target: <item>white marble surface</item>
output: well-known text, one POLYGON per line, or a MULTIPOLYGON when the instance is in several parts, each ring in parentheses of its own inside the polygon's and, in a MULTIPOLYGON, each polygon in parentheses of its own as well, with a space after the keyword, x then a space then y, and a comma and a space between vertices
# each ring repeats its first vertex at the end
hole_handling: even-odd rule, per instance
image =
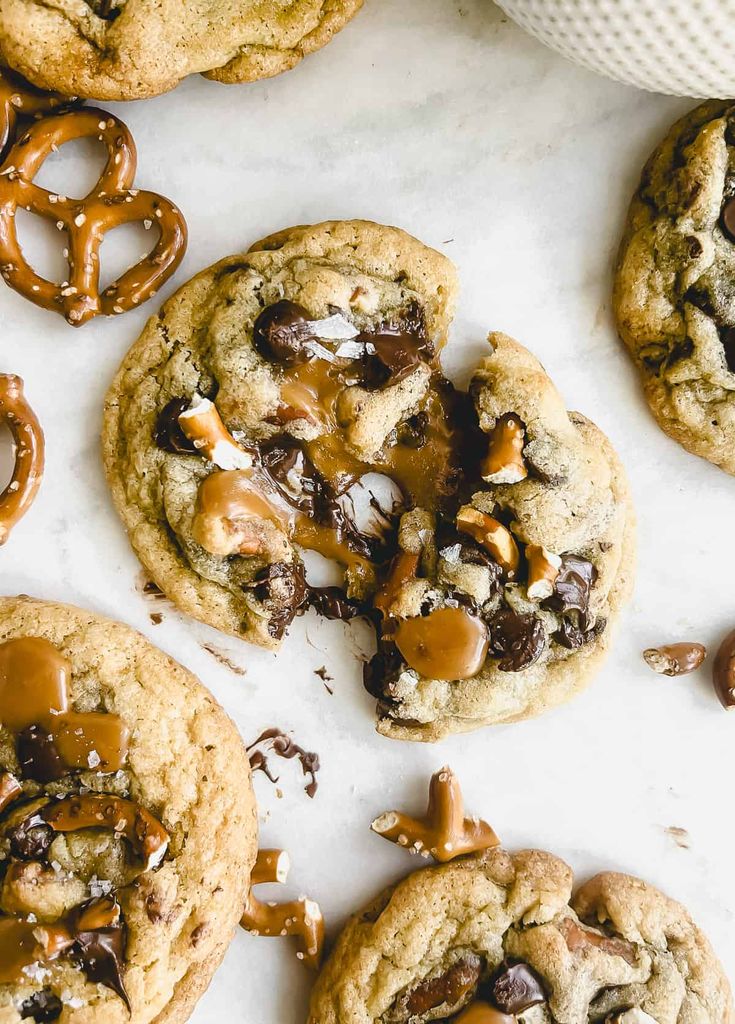
MULTIPOLYGON (((365 11, 334 43, 289 75, 253 86, 224 87, 193 78, 168 97, 115 108, 134 130, 140 153, 140 185, 161 189, 178 202, 189 220, 191 239, 185 264, 167 293, 197 270, 276 228, 325 218, 362 216, 400 225, 450 255, 460 268, 464 291, 444 365, 458 380, 481 352, 488 328, 508 330, 538 353, 571 405, 591 416, 611 435, 627 465, 640 518, 637 591, 606 668, 581 699, 537 721, 475 733, 431 747, 396 744, 373 733, 372 706, 351 651, 365 634, 308 616, 298 621, 279 656, 260 652, 147 602, 136 589, 139 569, 108 499, 100 466, 98 436, 103 396, 114 370, 156 304, 111 321, 96 321, 77 332, 6 290, 0 291, 0 370, 21 373, 46 429, 49 465, 39 500, 0 555, 1 589, 74 602, 130 622, 200 675, 251 740, 265 726, 278 724, 323 758, 317 799, 307 799, 296 764, 282 764, 279 795, 261 774, 256 778, 264 844, 291 849, 293 888, 320 899, 333 935, 349 912, 416 864, 368 832, 370 818, 390 806, 422 810, 429 773, 449 760, 463 780, 470 809, 488 817, 510 847, 538 845, 566 857, 582 877, 604 867, 639 873, 689 905, 735 978, 732 796, 734 722, 712 697, 708 672, 666 682, 646 669, 639 652, 651 643, 691 637, 713 646, 734 621, 733 480, 669 442, 649 415, 610 318, 610 271, 624 210, 644 158, 672 119, 690 104, 622 87, 572 66, 524 35, 487 0, 367 0, 365 11), (213 643, 247 673, 238 677, 202 649, 213 643), (689 849, 680 848, 664 830, 671 825, 688 830, 689 849), (313 671, 324 664, 334 679, 332 696, 313 671), (165 614, 158 627, 148 617, 155 609, 165 614)), ((196 1023, 297 1024, 305 1020, 309 975, 296 961, 290 941, 257 939, 241 933, 195 1014, 196 1023)), ((70 193, 76 157, 55 157, 56 184, 70 193)))

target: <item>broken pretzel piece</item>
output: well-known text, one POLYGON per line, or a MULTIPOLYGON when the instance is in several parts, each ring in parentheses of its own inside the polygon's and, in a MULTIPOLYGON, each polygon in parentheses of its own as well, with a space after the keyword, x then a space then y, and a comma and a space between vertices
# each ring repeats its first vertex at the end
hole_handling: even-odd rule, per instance
POLYGON ((272 937, 293 936, 299 940, 298 958, 310 969, 318 969, 321 959, 324 941, 324 919, 318 904, 314 901, 304 897, 282 904, 260 902, 253 894, 252 886, 267 883, 286 883, 290 866, 289 856, 285 851, 271 850, 260 850, 251 875, 251 887, 241 921, 241 926, 255 935, 272 937))
POLYGON ((465 817, 463 799, 459 782, 450 768, 446 766, 432 776, 429 789, 429 801, 426 816, 422 819, 413 819, 398 811, 387 812, 374 820, 370 828, 383 838, 407 848, 410 852, 432 857, 443 864, 458 857, 500 846, 500 841, 491 827, 481 819, 465 817))
POLYGON ((179 425, 184 435, 193 444, 197 451, 223 470, 245 470, 253 464, 253 457, 240 446, 225 426, 214 403, 208 399, 195 395, 189 408, 181 412, 178 418, 179 425))
POLYGON ((487 453, 481 464, 481 476, 486 482, 497 484, 512 484, 520 482, 528 476, 528 471, 523 458, 523 450, 525 442, 525 429, 520 420, 511 413, 498 420, 491 434, 487 453))
POLYGON ((529 599, 533 601, 540 601, 551 597, 554 591, 554 584, 559 574, 562 564, 562 559, 541 545, 528 544, 525 549, 525 554, 528 564, 528 573, 527 594, 529 599))
POLYGON ((14 374, 0 374, 0 423, 4 421, 10 429, 15 451, 15 465, 10 482, 0 494, 0 546, 6 542, 12 529, 28 511, 39 489, 44 469, 45 457, 44 435, 37 417, 25 399, 23 391, 23 380, 14 374))
POLYGON ((456 523, 458 530, 468 534, 488 551, 511 579, 517 571, 520 559, 518 546, 510 531, 501 523, 493 517, 476 509, 470 505, 463 505, 457 514, 456 523))

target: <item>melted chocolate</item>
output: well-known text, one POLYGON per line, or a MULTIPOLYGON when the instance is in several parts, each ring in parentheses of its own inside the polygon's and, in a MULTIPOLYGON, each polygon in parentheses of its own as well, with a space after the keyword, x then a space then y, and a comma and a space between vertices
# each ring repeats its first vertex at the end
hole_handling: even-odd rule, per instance
POLYGON ((298 757, 304 776, 310 776, 310 780, 305 787, 305 791, 309 797, 314 798, 319 785, 316 776, 320 766, 319 756, 314 752, 306 751, 281 730, 277 728, 271 728, 264 731, 247 749, 253 771, 262 771, 271 782, 275 783, 279 780, 270 771, 267 756, 261 747, 269 745, 272 752, 278 756, 289 760, 298 757))
POLYGON ((490 621, 490 649, 493 655, 500 658, 498 668, 502 671, 515 672, 527 668, 539 658, 544 649, 546 639, 542 621, 533 614, 519 614, 509 609, 505 609, 496 613, 490 621))
POLYGON ((393 320, 384 322, 373 331, 361 333, 356 340, 366 345, 366 354, 360 358, 360 383, 366 387, 381 387, 388 383, 394 384, 410 374, 420 362, 430 363, 435 355, 434 345, 427 336, 424 311, 413 301, 406 311, 393 320))
POLYGON ((60 999, 49 989, 43 989, 35 993, 21 1004, 20 1015, 22 1019, 32 1019, 38 1024, 49 1024, 60 1017, 63 1009, 63 1005, 60 999))
POLYGON ((179 417, 190 405, 190 398, 174 398, 160 411, 156 424, 154 438, 157 446, 167 452, 178 454, 197 454, 197 449, 194 444, 184 433, 179 424, 179 417))
POLYGON ((425 1014, 444 1006, 447 1013, 452 1013, 466 1004, 477 988, 483 966, 482 958, 473 953, 468 953, 457 961, 442 974, 421 983, 417 986, 399 997, 388 1019, 391 1024, 401 1024, 419 1018, 423 1019, 425 1014))
POLYGON ((54 838, 54 832, 41 816, 40 813, 32 813, 9 832, 10 849, 13 856, 21 860, 31 860, 44 861, 54 838))
POLYGON ((580 625, 583 630, 588 626, 588 611, 591 588, 597 578, 597 569, 587 560, 571 553, 564 553, 562 557, 562 564, 554 585, 554 594, 544 603, 553 610, 562 613, 573 611, 578 612, 580 625))
POLYGON ((546 1002, 546 994, 540 979, 528 964, 521 962, 514 963, 505 960, 490 982, 491 1000, 498 1009, 507 1014, 517 1015, 534 1005, 546 1002))
POLYGON ((400 675, 408 667, 394 643, 389 639, 381 638, 378 643, 378 651, 363 667, 363 684, 368 693, 380 701, 394 699, 394 688, 400 675))
POLYGON ((17 752, 23 778, 45 783, 59 780, 67 774, 67 767, 60 755, 53 737, 48 730, 37 725, 32 725, 20 732, 16 740, 17 752))
POLYGON ((306 582, 304 567, 300 562, 278 562, 270 565, 260 574, 255 583, 254 592, 256 599, 263 603, 270 614, 268 630, 275 639, 280 639, 308 598, 309 589, 306 582))
POLYGON ((317 613, 328 619, 347 621, 365 613, 359 602, 350 599, 346 596, 341 588, 334 586, 328 587, 309 587, 308 605, 315 609, 317 613))
POLYGON ((599 618, 593 627, 583 630, 566 618, 561 621, 560 628, 552 634, 553 639, 562 646, 568 649, 575 650, 595 640, 605 629, 607 622, 606 618, 599 618))
POLYGON ((127 929, 118 903, 114 895, 91 900, 75 909, 70 916, 70 923, 75 938, 70 957, 84 972, 90 981, 99 983, 116 992, 130 1009, 130 1003, 123 980, 127 939, 127 929))

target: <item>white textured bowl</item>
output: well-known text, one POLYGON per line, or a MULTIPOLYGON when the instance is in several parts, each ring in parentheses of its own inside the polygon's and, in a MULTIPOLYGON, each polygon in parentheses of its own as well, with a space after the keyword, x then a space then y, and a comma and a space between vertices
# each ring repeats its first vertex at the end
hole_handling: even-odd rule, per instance
POLYGON ((499 6, 523 28, 570 59, 592 70, 652 91, 695 97, 735 97, 735 0, 498 0, 499 6))

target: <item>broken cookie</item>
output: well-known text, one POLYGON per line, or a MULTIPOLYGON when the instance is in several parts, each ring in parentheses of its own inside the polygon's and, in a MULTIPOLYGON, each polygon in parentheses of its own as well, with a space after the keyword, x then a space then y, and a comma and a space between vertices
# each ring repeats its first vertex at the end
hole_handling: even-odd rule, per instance
POLYGON ((154 582, 186 612, 233 635, 276 648, 294 617, 310 606, 328 617, 369 616, 377 628, 379 648, 366 673, 367 688, 379 699, 380 730, 398 738, 425 739, 536 714, 566 699, 587 682, 609 643, 609 625, 628 591, 632 558, 632 518, 624 474, 607 440, 584 417, 569 413, 542 368, 524 348, 500 334, 490 337, 493 352, 477 369, 468 395, 444 378, 440 364, 458 286, 449 260, 400 230, 358 220, 289 229, 202 273, 170 300, 128 354, 107 396, 103 442, 108 481, 134 548, 154 582), (338 564, 344 573, 342 587, 313 588, 306 569, 312 552, 338 564))

